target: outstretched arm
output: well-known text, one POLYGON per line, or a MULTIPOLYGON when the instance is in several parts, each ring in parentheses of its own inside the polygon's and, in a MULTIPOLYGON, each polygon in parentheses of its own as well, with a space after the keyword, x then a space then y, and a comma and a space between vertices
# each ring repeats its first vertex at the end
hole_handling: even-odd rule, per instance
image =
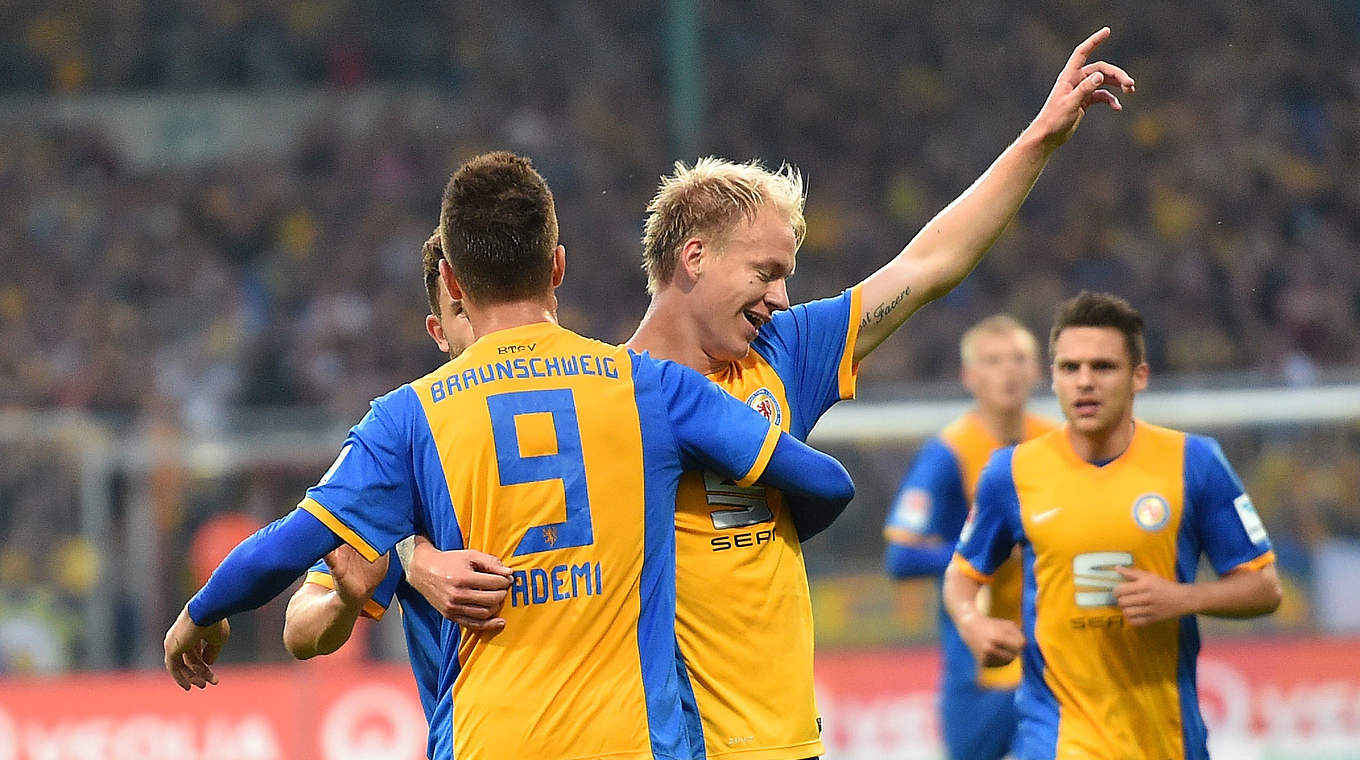
POLYGON ((166 635, 164 642, 164 665, 176 682, 187 691, 191 685, 201 687, 218 682, 210 667, 226 641, 229 630, 225 620, 229 615, 259 607, 280 593, 318 559, 339 546, 342 540, 312 515, 301 509, 295 511, 263 528, 237 546, 218 567, 203 588, 189 600, 166 635))
POLYGON ((1108 26, 1095 33, 1074 50, 1037 117, 972 186, 934 217, 893 260, 862 282, 862 314, 854 358, 857 363, 893 333, 913 312, 952 289, 974 268, 1014 216, 1053 153, 1072 136, 1090 105, 1103 102, 1116 111, 1123 109, 1116 95, 1101 86, 1109 85, 1132 94, 1135 81, 1119 67, 1102 61, 1087 63, 1087 59, 1110 34, 1108 26))

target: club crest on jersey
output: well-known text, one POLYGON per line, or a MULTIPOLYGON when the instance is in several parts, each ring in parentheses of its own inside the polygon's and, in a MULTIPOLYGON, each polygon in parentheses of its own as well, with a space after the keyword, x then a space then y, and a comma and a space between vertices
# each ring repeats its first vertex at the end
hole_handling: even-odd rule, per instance
POLYGON ((1145 530, 1150 531, 1157 531, 1164 527, 1169 520, 1171 510, 1166 499, 1159 494, 1149 493, 1138 497, 1133 503, 1132 514, 1135 523, 1145 530))
POLYGON ((556 545, 558 537, 557 529, 554 527, 544 527, 543 534, 544 539, 551 548, 556 545))
POLYGON ((758 412, 774 425, 782 425, 782 410, 774 394, 768 388, 760 388, 748 397, 746 404, 751 408, 758 412))

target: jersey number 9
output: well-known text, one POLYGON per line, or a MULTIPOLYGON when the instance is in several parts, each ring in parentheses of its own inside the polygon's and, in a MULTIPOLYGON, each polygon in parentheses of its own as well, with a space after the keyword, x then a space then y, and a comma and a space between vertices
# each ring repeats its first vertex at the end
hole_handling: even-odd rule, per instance
POLYGON ((566 519, 561 522, 543 524, 530 527, 513 552, 513 556, 593 544, 593 532, 581 438, 573 394, 570 388, 513 392, 489 396, 487 400, 496 452, 501 485, 505 486, 553 480, 561 481, 564 489, 566 519), (550 414, 556 444, 555 453, 524 457, 517 418, 540 414, 550 414))

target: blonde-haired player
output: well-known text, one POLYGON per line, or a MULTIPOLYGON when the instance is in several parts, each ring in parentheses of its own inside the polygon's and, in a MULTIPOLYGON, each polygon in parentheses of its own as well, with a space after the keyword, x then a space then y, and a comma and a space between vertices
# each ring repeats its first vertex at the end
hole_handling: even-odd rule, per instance
MULTIPOLYGON (((791 167, 769 172, 757 165, 705 159, 666 178, 648 208, 643 255, 652 301, 629 346, 695 369, 796 437, 804 438, 829 406, 854 394, 857 364, 914 313, 961 281, 1000 235, 1053 152, 1071 136, 1089 106, 1099 102, 1122 108, 1104 83, 1132 93, 1134 80, 1114 65, 1086 60, 1110 32, 1106 27, 1075 48, 1038 115, 977 182, 926 225, 899 254, 863 282, 831 298, 791 307, 786 286, 804 230, 802 179, 791 167)), ((741 488, 710 473, 691 472, 682 481, 677 504, 677 630, 680 652, 699 707, 707 756, 762 760, 796 760, 821 754, 820 721, 813 693, 813 637, 811 604, 800 541, 828 525, 834 514, 791 514, 781 494, 766 488, 741 488)))
MULTIPOLYGON (((1040 376, 1037 340, 1025 326, 1008 315, 994 315, 967 329, 960 342, 961 380, 976 402, 973 408, 923 444, 904 480, 887 518, 885 566, 892 578, 942 577, 971 507, 979 476, 986 461, 996 449, 1036 437, 1056 427, 1053 422, 1027 412, 1025 406, 1040 376)), ((980 667, 941 606, 939 614, 939 635, 943 654, 939 704, 942 736, 948 758, 959 760, 998 760, 1009 752, 1017 728, 1013 694, 1020 681, 1019 662, 993 667, 980 667)), ((990 615, 1020 622, 1020 569, 1016 558, 1006 564, 990 587, 990 615)))

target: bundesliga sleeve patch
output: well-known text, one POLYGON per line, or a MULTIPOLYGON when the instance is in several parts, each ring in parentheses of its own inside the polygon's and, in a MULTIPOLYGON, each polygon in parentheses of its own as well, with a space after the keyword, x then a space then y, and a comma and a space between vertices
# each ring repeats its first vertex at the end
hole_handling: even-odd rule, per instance
POLYGON ((1254 543, 1261 543, 1268 538, 1266 530, 1249 496, 1244 493, 1236 497, 1233 503, 1245 531, 1250 541, 1254 543))
POLYGON ((901 493, 893 510, 892 524, 899 527, 918 533, 924 532, 928 524, 931 500, 929 492, 915 488, 909 488, 901 493))

